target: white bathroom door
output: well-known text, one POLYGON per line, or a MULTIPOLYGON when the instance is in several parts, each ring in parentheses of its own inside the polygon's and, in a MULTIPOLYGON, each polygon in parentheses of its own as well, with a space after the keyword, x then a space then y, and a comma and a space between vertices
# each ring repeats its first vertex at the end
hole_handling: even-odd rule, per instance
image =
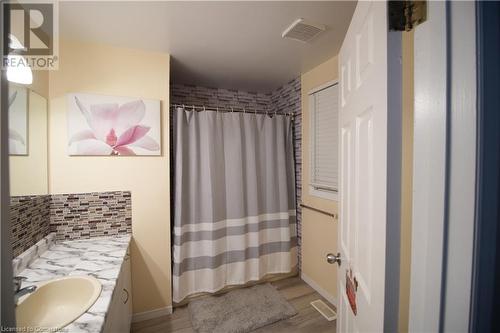
POLYGON ((340 134, 340 217, 338 243, 341 260, 339 267, 339 282, 337 332, 384 332, 385 273, 386 263, 387 190, 388 146, 388 95, 388 38, 387 3, 379 1, 358 1, 357 6, 341 49, 339 63, 341 97, 339 118, 340 134))

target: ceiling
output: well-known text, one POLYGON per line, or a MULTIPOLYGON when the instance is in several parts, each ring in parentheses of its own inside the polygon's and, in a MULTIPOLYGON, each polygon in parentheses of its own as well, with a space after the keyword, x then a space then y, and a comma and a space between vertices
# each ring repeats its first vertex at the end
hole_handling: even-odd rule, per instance
POLYGON ((193 2, 149 2, 143 1, 79 2, 59 2, 60 20, 60 33, 63 38, 108 43, 113 45, 168 52, 172 55, 171 80, 176 83, 186 83, 212 87, 229 88, 260 92, 268 92, 296 77, 338 53, 357 2, 325 1, 296 1, 278 2, 256 1, 239 2, 235 1, 213 2, 209 1, 193 2), (327 31, 320 35, 309 44, 281 38, 282 31, 298 18, 304 18, 327 26, 327 31))

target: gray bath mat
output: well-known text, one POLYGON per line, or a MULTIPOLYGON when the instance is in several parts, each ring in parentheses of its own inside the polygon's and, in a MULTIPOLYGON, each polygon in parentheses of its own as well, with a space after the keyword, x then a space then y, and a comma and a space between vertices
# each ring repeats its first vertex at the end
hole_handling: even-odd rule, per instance
POLYGON ((208 296, 190 302, 188 306, 192 326, 198 333, 245 333, 287 318, 294 316, 297 312, 277 290, 269 284, 262 284, 249 288, 234 290, 220 296, 208 296))

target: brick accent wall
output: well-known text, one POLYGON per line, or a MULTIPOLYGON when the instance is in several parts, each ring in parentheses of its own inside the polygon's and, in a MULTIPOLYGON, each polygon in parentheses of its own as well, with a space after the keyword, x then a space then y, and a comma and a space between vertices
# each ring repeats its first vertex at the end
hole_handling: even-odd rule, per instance
MULTIPOLYGON (((182 84, 171 84, 171 90, 170 99, 172 104, 183 104, 187 106, 194 105, 212 107, 222 106, 248 109, 250 111, 257 109, 257 111, 265 111, 281 113, 295 113, 294 132, 296 185, 297 211, 297 229, 299 261, 299 269, 301 266, 301 208, 299 204, 301 201, 302 187, 301 182, 302 176, 301 139, 301 80, 299 76, 273 91, 266 93, 248 92, 229 89, 213 88, 182 84)), ((174 120, 170 111, 171 135, 173 130, 174 120)), ((174 170, 174 165, 171 163, 171 170, 174 170)), ((172 188, 171 193, 175 193, 172 188)))

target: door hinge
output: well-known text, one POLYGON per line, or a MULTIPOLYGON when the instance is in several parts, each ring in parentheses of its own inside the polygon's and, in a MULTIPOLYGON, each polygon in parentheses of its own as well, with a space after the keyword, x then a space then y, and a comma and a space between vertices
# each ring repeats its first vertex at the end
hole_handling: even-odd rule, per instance
POLYGON ((425 21, 427 17, 427 1, 412 1, 406 0, 404 1, 389 1, 388 5, 389 27, 389 31, 410 31, 417 25, 425 21))

